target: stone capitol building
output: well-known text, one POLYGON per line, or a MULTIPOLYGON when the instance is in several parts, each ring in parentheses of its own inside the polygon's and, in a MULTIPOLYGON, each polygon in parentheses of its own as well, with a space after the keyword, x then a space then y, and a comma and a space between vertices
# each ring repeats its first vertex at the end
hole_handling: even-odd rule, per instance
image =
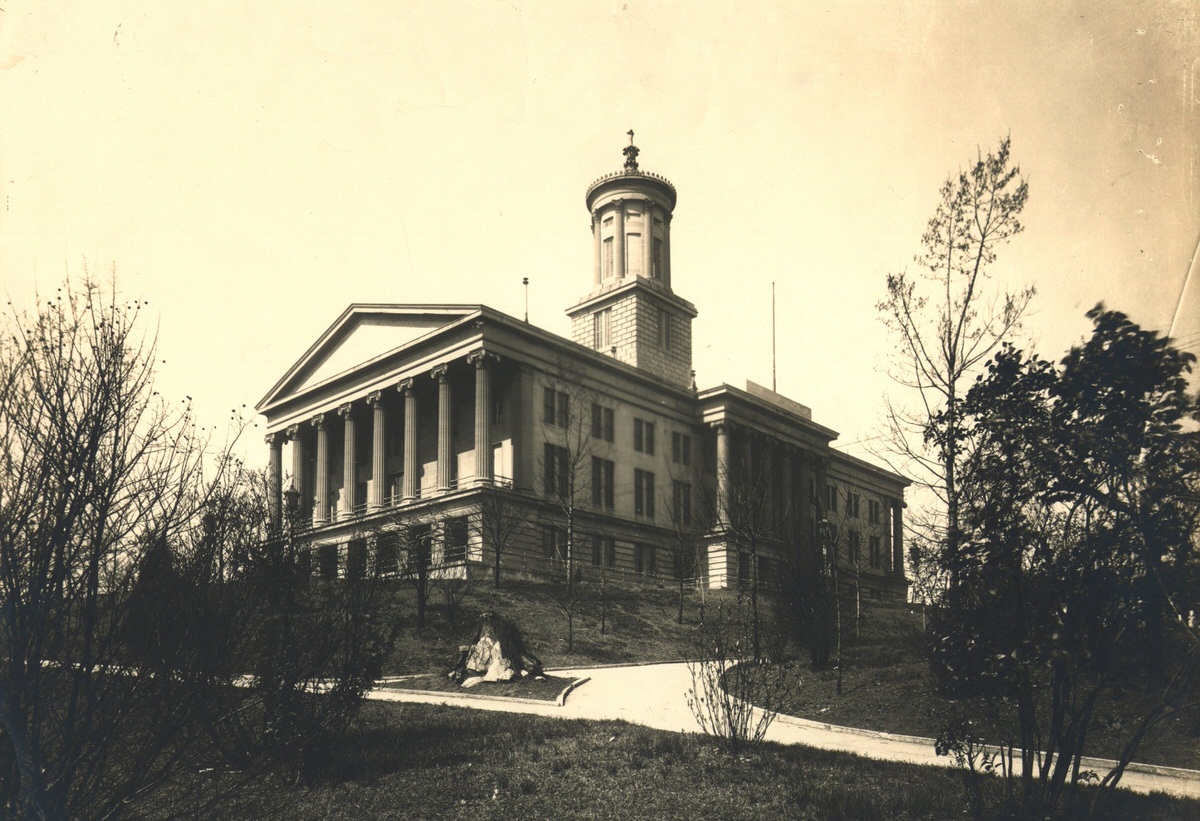
POLYGON ((640 169, 631 131, 623 168, 591 183, 584 198, 591 217, 593 264, 585 296, 569 309, 570 340, 480 304, 351 304, 255 406, 267 419, 271 515, 300 523, 314 574, 329 578, 370 572, 404 574, 406 550, 383 537, 389 530, 424 539, 440 573, 483 572, 495 559, 485 515, 516 515, 521 522, 501 554, 504 573, 542 575, 561 567, 570 544, 574 565, 612 571, 613 578, 678 577, 719 589, 745 583, 755 571, 767 583, 789 550, 815 539, 835 544, 843 577, 856 579, 864 599, 905 601, 908 587, 903 565, 902 516, 906 479, 832 448, 837 432, 814 422, 809 408, 754 383, 697 388, 692 367, 694 305, 674 291, 670 231, 677 192, 666 178, 640 169), (686 536, 700 560, 683 564, 677 545, 686 536), (761 536, 749 550, 739 524, 748 519, 761 536))

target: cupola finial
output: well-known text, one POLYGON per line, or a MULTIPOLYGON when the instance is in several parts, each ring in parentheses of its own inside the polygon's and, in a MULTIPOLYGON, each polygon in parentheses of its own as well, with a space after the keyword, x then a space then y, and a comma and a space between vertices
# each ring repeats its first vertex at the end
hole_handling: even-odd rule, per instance
POLYGON ((627 172, 638 172, 637 157, 639 153, 639 149, 633 144, 634 130, 627 131, 629 138, 629 145, 622 150, 625 156, 624 170, 627 172))

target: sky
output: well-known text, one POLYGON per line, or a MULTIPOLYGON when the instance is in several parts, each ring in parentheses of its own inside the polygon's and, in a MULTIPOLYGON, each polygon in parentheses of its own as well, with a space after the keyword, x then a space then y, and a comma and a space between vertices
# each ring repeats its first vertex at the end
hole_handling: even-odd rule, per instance
MULTIPOLYGON (((1055 359, 1089 330, 1083 314, 1100 300, 1200 354, 1200 24, 1191 2, 643 2, 37 2, 6 0, 0 7, 0 282, 8 300, 25 306, 69 277, 115 269, 122 294, 148 301, 160 357, 157 387, 169 398, 193 396, 201 424, 224 430, 232 409, 247 413, 350 303, 481 303, 521 317, 528 276, 530 321, 566 336, 566 310, 591 289, 592 245, 583 192, 595 178, 620 168, 627 130, 634 129, 641 168, 667 176, 680 192, 672 224, 672 285, 696 306, 694 361, 699 385, 772 383, 772 284, 776 303, 775 373, 779 392, 813 408, 814 420, 840 432, 838 445, 872 459, 886 394, 903 397, 886 372, 895 344, 876 311, 887 273, 910 269, 944 180, 1008 137, 1031 192, 1022 233, 1000 250, 991 281, 996 290, 1033 284, 1039 290, 1020 341, 1055 359)), ((238 445, 251 461, 266 461, 261 424, 238 445)))

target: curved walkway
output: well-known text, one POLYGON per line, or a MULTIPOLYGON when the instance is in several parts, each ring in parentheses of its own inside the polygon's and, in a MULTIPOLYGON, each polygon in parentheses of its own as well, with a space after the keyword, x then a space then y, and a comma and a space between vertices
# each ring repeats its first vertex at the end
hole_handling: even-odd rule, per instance
MULTIPOLYGON (((589 680, 571 691, 563 704, 492 697, 484 695, 376 689, 367 696, 372 699, 401 702, 442 704, 487 710, 535 714, 563 718, 603 720, 614 719, 674 732, 700 732, 685 698, 693 680, 685 662, 646 665, 554 670, 555 675, 589 680)), ((799 744, 822 749, 848 752, 872 758, 928 765, 952 766, 949 758, 935 756, 933 740, 830 725, 780 714, 770 727, 765 739, 784 744, 799 744)), ((1200 799, 1200 771, 1135 764, 1126 769, 1120 786, 1142 793, 1157 791, 1200 799)), ((1101 760, 1089 765, 1086 758, 1084 764, 1102 774, 1108 769, 1101 760)))

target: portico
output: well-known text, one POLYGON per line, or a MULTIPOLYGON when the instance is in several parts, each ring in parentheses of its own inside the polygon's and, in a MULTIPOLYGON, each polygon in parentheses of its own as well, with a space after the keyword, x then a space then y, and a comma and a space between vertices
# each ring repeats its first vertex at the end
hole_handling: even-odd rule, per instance
POLYGON ((299 517, 316 528, 468 487, 494 485, 492 378, 498 356, 481 347, 468 354, 392 380, 389 386, 342 397, 267 435, 270 510, 276 524, 282 523, 284 486, 296 490, 300 504, 299 517), (291 472, 285 483, 282 470, 284 442, 291 448, 291 472))

